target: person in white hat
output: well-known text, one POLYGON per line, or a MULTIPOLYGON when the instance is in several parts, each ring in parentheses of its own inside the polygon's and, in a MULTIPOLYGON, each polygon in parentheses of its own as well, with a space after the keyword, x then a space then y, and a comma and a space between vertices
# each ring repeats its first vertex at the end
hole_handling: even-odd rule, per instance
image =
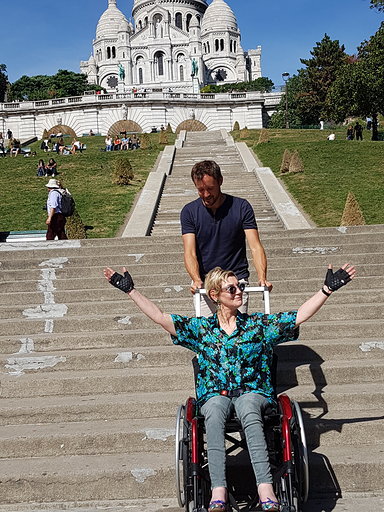
POLYGON ((61 186, 58 180, 54 179, 50 179, 48 183, 45 185, 48 189, 47 208, 47 218, 46 223, 48 227, 46 236, 46 240, 54 240, 56 235, 60 241, 68 238, 65 232, 66 217, 62 214, 61 205, 62 196, 59 190, 61 186))

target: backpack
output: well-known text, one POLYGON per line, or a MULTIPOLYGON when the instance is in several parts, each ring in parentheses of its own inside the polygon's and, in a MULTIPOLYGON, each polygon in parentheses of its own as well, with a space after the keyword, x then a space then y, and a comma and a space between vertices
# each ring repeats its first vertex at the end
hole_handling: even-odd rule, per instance
POLYGON ((61 195, 61 204, 60 206, 62 214, 66 217, 69 217, 73 215, 75 208, 75 202, 72 195, 71 194, 68 190, 69 189, 60 189, 59 191, 61 195))

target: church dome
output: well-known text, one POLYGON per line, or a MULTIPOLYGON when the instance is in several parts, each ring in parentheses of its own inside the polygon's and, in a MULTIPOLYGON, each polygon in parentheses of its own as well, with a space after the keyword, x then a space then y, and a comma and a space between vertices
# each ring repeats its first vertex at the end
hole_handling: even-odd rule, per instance
POLYGON ((202 35, 215 30, 231 30, 238 31, 238 26, 236 17, 232 10, 224 0, 214 0, 207 9, 203 17, 202 26, 201 24, 202 31, 202 35))
POLYGON ((125 22, 128 23, 126 18, 122 12, 118 9, 116 4, 116 0, 108 0, 108 6, 107 10, 103 13, 99 20, 96 31, 96 39, 110 38, 116 38, 120 25, 125 22))
POLYGON ((198 18, 194 15, 191 20, 189 26, 189 28, 199 28, 200 26, 198 18))

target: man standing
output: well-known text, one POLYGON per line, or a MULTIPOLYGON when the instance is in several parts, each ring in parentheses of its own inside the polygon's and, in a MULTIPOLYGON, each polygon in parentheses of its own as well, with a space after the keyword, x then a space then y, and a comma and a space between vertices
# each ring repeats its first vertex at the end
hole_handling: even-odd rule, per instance
MULTIPOLYGON (((243 199, 222 193, 221 188, 223 179, 219 165, 213 161, 206 160, 195 164, 192 169, 191 176, 199 195, 198 199, 184 206, 180 215, 184 250, 184 265, 192 280, 191 292, 203 287, 203 282, 206 274, 215 266, 234 271, 239 281, 248 284, 249 272, 246 254, 246 240, 251 251, 260 286, 267 286, 272 290, 272 285, 267 280, 267 261, 264 249, 259 238, 257 226, 253 210, 249 202, 243 199)), ((205 296, 202 305, 202 314, 206 316, 216 310, 216 305, 205 296)), ((245 299, 242 310, 246 312, 247 304, 245 299)))
POLYGON ((65 232, 66 217, 63 214, 61 208, 62 196, 59 190, 61 188, 59 182, 55 179, 50 179, 46 186, 48 188, 47 209, 47 218, 46 223, 48 227, 46 236, 46 240, 54 240, 57 235, 59 240, 64 240, 68 238, 65 232))

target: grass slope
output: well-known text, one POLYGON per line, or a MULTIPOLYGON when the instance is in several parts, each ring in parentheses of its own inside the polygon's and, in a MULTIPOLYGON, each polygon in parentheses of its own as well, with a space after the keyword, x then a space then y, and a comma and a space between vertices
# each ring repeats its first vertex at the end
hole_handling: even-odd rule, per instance
POLYGON ((369 138, 369 133, 364 131, 364 141, 345 141, 345 130, 336 130, 336 141, 327 141, 328 132, 317 130, 272 130, 267 130, 270 141, 258 144, 260 130, 250 130, 248 138, 240 140, 240 132, 233 132, 235 139, 244 141, 252 148, 264 165, 270 167, 276 175, 282 180, 289 191, 315 223, 320 227, 339 226, 349 190, 354 193, 362 210, 367 224, 384 224, 384 142, 372 142, 369 138), (292 152, 297 149, 304 164, 304 173, 280 175, 280 166, 285 148, 292 152))
MULTIPOLYGON (((152 145, 151 149, 128 151, 105 152, 100 150, 105 147, 104 137, 82 137, 81 141, 87 145, 87 150, 80 154, 64 156, 53 153, 44 153, 40 148, 40 142, 30 145, 31 149, 37 151, 37 156, 26 158, 21 156, 0 158, 0 231, 21 230, 45 230, 46 213, 43 209, 46 202, 47 190, 45 186, 49 178, 37 178, 36 173, 39 158, 47 162, 52 155, 58 165, 58 177, 74 196, 77 209, 85 225, 90 226, 87 232, 89 237, 112 237, 116 235, 132 205, 136 195, 143 186, 149 173, 152 169, 159 153, 165 146, 158 143, 159 134, 150 134, 152 145), (114 160, 120 154, 127 156, 132 166, 135 176, 131 184, 127 186, 113 185, 111 179, 114 160)), ((168 134, 169 143, 174 144, 175 135, 168 134)), ((65 141, 70 145, 70 138, 65 141)))

